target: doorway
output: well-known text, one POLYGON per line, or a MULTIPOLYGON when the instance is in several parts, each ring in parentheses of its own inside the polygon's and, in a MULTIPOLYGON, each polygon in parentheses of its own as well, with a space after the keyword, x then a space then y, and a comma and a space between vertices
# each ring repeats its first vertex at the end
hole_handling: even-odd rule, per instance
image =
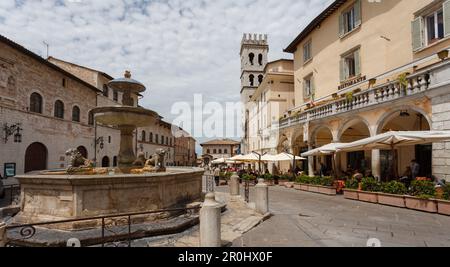
POLYGON ((45 145, 36 142, 36 143, 31 144, 27 149, 25 155, 25 173, 31 172, 34 171, 46 170, 47 168, 48 151, 45 145))

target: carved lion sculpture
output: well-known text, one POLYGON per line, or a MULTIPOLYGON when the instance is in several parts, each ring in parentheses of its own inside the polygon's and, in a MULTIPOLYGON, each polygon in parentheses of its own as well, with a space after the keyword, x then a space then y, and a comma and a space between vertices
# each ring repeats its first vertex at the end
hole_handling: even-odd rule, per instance
POLYGON ((144 167, 147 161, 147 160, 144 153, 142 152, 140 152, 140 154, 139 152, 136 160, 133 164, 133 166, 138 167, 144 167))
POLYGON ((66 151, 65 155, 70 157, 70 161, 67 172, 70 173, 82 171, 89 168, 93 168, 94 165, 93 162, 83 157, 80 152, 76 149, 68 149, 70 150, 66 151))
POLYGON ((146 162, 145 167, 149 168, 154 167, 154 171, 157 172, 162 172, 166 171, 165 164, 165 159, 166 151, 162 149, 158 149, 154 155, 146 162))

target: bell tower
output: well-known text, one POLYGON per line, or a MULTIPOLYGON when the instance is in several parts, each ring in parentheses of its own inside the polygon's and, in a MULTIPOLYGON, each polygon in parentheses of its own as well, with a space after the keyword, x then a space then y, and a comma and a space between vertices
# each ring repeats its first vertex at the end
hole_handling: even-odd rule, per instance
POLYGON ((264 70, 268 61, 268 53, 269 51, 268 38, 267 34, 244 34, 241 43, 240 55, 241 61, 241 91, 240 91, 242 107, 242 122, 243 132, 242 153, 249 153, 252 151, 248 151, 248 124, 249 120, 248 116, 249 112, 249 101, 261 83, 264 77, 264 70))

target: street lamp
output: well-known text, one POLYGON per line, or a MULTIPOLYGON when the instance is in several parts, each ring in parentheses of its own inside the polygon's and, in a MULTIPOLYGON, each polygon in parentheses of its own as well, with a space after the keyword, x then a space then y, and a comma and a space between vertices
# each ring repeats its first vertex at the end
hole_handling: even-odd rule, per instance
POLYGON ((104 138, 102 137, 100 137, 96 139, 96 144, 99 145, 100 149, 102 149, 103 151, 104 145, 104 138))
POLYGON ((20 123, 17 123, 13 125, 8 125, 6 122, 3 127, 3 130, 5 134, 4 138, 5 145, 8 141, 8 139, 9 137, 14 135, 14 143, 21 143, 22 141, 22 136, 21 131, 23 131, 23 130, 20 123))

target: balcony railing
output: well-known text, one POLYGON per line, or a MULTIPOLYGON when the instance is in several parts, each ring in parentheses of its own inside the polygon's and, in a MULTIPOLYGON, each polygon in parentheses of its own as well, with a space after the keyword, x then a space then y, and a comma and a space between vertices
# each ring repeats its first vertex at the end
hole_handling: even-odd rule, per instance
POLYGON ((413 74, 406 77, 406 82, 402 84, 398 81, 394 81, 378 86, 369 89, 355 94, 350 98, 341 99, 333 101, 324 105, 318 106, 285 119, 281 119, 279 126, 280 128, 284 128, 300 124, 333 116, 347 112, 358 110, 372 106, 382 104, 421 93, 427 91, 430 86, 430 77, 429 70, 413 74))

